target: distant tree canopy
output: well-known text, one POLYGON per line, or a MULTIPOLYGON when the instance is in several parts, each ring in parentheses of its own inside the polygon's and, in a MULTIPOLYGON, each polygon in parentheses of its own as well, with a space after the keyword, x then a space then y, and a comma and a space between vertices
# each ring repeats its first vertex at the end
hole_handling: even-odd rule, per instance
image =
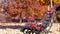
POLYGON ((53 0, 54 3, 59 2, 60 2, 60 0, 53 0))
POLYGON ((4 0, 3 4, 5 4, 4 7, 5 11, 11 15, 12 16, 16 16, 22 13, 32 16, 35 16, 40 18, 41 17, 42 17, 44 12, 47 11, 47 6, 41 6, 41 4, 39 3, 46 4, 47 4, 48 6, 49 2, 48 0, 44 1, 46 0, 41 1, 43 0, 4 0), (6 5, 6 6, 5 7, 5 5, 6 5))
POLYGON ((39 0, 39 3, 42 5, 49 5, 50 4, 50 0, 39 0))

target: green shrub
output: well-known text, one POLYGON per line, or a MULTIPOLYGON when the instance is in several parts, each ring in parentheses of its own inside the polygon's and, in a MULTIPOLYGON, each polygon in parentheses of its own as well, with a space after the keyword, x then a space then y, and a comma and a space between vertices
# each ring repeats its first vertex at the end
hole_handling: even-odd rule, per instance
POLYGON ((59 22, 60 22, 60 11, 57 11, 56 14, 56 16, 59 22))

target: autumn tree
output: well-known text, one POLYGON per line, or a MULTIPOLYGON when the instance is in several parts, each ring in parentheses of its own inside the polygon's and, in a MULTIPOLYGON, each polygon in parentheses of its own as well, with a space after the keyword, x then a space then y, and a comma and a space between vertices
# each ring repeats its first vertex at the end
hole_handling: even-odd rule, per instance
POLYGON ((39 0, 6 0, 7 5, 5 11, 6 9, 8 13, 12 16, 16 16, 22 13, 25 13, 26 15, 35 16, 41 17, 41 16, 44 12, 45 11, 41 11, 41 9, 43 6, 42 7, 40 3, 45 3, 46 5, 47 1, 50 2, 48 0, 46 1, 44 0, 43 2, 39 0), (41 12, 42 12, 42 13, 41 14, 41 12))

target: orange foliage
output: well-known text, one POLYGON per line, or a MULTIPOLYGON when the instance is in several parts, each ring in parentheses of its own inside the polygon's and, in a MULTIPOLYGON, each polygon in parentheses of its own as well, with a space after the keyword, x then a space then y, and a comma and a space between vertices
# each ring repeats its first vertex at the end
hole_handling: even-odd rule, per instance
POLYGON ((46 7, 41 6, 39 2, 39 0, 14 0, 16 1, 12 0, 12 2, 11 2, 8 0, 6 2, 8 6, 7 5, 8 9, 7 7, 8 11, 7 12, 12 16, 14 16, 15 14, 15 16, 19 14, 21 14, 21 12, 27 14, 31 15, 29 16, 34 16, 35 15, 39 18, 41 18, 42 17, 44 12, 45 12, 46 7), (44 8, 45 8, 45 9, 44 10, 44 8))
POLYGON ((32 8, 28 8, 28 12, 30 16, 34 16, 34 10, 32 8))

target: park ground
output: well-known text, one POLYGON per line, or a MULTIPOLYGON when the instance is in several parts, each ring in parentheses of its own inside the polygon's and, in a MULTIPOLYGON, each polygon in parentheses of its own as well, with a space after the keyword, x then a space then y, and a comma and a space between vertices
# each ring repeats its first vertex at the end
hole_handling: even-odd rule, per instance
MULTIPOLYGON (((9 28, 0 28, 0 34, 22 34, 24 33, 20 32, 20 29, 19 28, 15 29, 9 28)), ((60 34, 59 30, 58 32, 60 25, 59 27, 60 23, 53 23, 53 25, 50 30, 51 32, 48 34, 60 34)), ((5 23, 0 23, 0 25, 7 26, 7 24, 5 23)), ((16 25, 12 23, 10 25, 8 22, 8 26, 12 25, 16 25)), ((17 25, 19 25, 18 23, 17 25)), ((21 24, 21 23, 20 22, 20 24, 21 24)))

